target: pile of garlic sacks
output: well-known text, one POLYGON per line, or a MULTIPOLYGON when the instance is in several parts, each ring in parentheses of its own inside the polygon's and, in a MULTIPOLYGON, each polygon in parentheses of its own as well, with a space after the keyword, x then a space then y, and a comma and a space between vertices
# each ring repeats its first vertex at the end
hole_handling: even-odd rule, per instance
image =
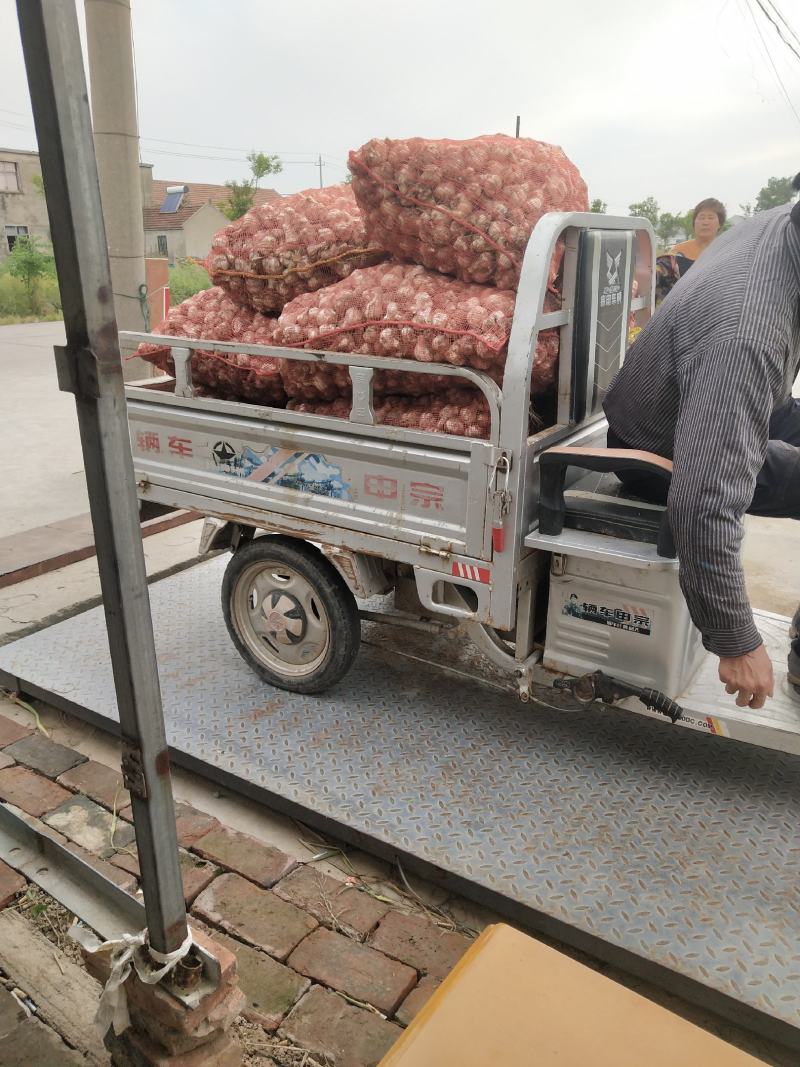
MULTIPOLYGON (((587 210, 587 190, 578 172, 560 148, 531 140, 495 135, 465 141, 373 140, 349 155, 352 183, 266 201, 216 235, 206 264, 215 287, 176 307, 158 332, 212 340, 238 340, 287 348, 360 354, 481 371, 501 386, 523 255, 533 227, 545 212, 587 210)), ((194 360, 194 378, 203 394, 279 406, 346 419, 352 383, 346 367, 295 359, 265 360, 241 354, 231 357, 205 351, 194 360)), ((375 416, 381 424, 485 438, 489 422, 488 407, 479 390, 463 377, 390 368, 374 374, 375 416)), ((531 382, 532 399, 552 393, 557 377, 559 334, 553 329, 539 335, 531 382)), ((555 284, 562 254, 559 248, 551 266, 546 309, 560 306, 555 284)), ((139 352, 169 371, 168 352, 139 352)))

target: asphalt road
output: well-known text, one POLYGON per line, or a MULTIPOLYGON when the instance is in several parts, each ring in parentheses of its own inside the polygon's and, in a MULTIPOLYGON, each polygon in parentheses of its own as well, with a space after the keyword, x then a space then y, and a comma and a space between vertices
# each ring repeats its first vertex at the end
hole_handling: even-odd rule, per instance
POLYGON ((88 502, 74 401, 71 395, 58 391, 52 346, 65 342, 63 322, 0 326, 0 369, 3 385, 0 395, 0 442, 2 446, 3 468, 0 477, 0 538, 87 512, 88 502))

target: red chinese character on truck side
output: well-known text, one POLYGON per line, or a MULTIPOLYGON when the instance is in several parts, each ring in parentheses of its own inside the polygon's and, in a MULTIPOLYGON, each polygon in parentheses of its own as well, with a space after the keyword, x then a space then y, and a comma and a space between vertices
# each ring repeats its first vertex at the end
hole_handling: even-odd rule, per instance
POLYGON ((143 432, 139 431, 136 440, 138 450, 142 452, 156 452, 160 453, 161 449, 159 434, 152 432, 143 432))
POLYGON ((376 497, 386 499, 396 499, 398 494, 398 480, 379 475, 364 475, 364 488, 365 494, 376 497))
POLYGON ((411 502, 427 509, 432 508, 436 510, 441 510, 444 496, 444 491, 443 487, 427 483, 415 482, 410 483, 411 502))
POLYGON ((183 438, 175 436, 170 436, 168 443, 170 453, 183 457, 191 457, 193 453, 191 440, 187 438, 183 438))

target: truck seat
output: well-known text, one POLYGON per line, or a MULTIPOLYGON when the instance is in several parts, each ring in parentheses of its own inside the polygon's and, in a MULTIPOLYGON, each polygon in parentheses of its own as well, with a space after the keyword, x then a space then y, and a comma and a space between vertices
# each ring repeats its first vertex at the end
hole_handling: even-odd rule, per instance
POLYGON ((616 476, 619 471, 635 471, 664 478, 668 486, 672 472, 672 462, 653 453, 630 449, 563 446, 550 448, 540 455, 539 532, 557 536, 565 527, 657 545, 659 555, 674 558, 675 550, 665 508, 636 498, 627 492, 616 476), (588 472, 569 488, 565 488, 568 468, 577 468, 588 472))

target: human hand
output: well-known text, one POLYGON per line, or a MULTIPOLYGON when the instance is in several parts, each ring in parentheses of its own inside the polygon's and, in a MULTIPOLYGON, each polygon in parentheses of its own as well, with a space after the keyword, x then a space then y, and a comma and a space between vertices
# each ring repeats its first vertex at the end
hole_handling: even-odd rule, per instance
POLYGON ((736 706, 757 709, 763 707, 766 697, 773 697, 774 681, 772 664, 763 643, 752 651, 737 657, 720 657, 719 677, 729 694, 737 693, 736 706))

